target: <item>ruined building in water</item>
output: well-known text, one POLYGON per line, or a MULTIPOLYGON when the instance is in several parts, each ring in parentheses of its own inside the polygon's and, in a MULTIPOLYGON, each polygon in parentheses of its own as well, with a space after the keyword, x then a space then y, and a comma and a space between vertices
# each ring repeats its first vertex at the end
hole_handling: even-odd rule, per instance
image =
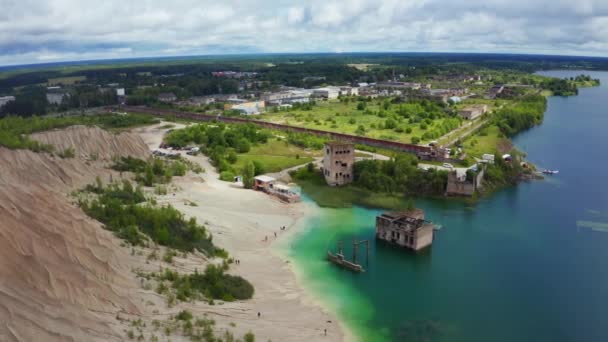
POLYGON ((355 161, 355 157, 354 144, 341 142, 329 142, 325 144, 324 151, 323 166, 322 170, 327 184, 331 186, 338 186, 353 182, 353 165, 355 161))
POLYGON ((391 243, 417 251, 431 245, 433 240, 434 228, 431 222, 424 220, 424 212, 420 209, 416 209, 408 212, 390 212, 384 213, 376 217, 376 238, 391 243))

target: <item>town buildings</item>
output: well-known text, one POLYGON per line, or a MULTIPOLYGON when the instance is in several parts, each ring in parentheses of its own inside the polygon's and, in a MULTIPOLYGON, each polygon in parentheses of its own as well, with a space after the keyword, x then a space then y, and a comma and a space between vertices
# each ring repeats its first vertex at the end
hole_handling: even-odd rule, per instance
POLYGON ((420 209, 410 210, 412 211, 400 212, 390 212, 384 213, 376 217, 376 238, 390 243, 416 251, 420 250, 431 245, 433 241, 434 227, 431 222, 424 219, 424 212, 420 209))
POLYGON ((322 171, 328 185, 333 186, 338 186, 350 183, 353 181, 353 165, 355 161, 355 157, 354 144, 350 143, 333 141, 335 142, 327 142, 324 147, 324 154, 322 171))
POLYGON ((158 101, 162 102, 167 103, 175 102, 177 99, 176 95, 172 93, 160 93, 158 96, 158 101))
POLYGON ((411 90, 417 90, 421 89, 421 84, 419 83, 405 82, 380 82, 375 86, 379 90, 401 90, 401 91, 410 89, 411 90))
POLYGON ((471 105, 459 111, 459 115, 465 119, 468 120, 473 120, 481 116, 486 113, 488 109, 488 105, 471 105))
POLYGON ((259 74, 256 72, 245 72, 225 71, 218 71, 216 72, 212 72, 212 76, 216 77, 233 78, 237 79, 244 78, 252 78, 257 76, 259 74))

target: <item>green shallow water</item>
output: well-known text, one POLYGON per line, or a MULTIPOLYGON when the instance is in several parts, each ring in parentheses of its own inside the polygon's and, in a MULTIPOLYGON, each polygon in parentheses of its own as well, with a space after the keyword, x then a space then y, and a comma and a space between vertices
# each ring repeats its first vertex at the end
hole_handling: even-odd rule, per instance
MULTIPOLYGON (((460 202, 419 200, 416 204, 425 210, 427 218, 441 226, 431 249, 417 254, 374 242, 374 218, 380 211, 357 207, 348 209, 318 209, 317 214, 307 219, 305 231, 288 247, 289 256, 299 270, 301 280, 313 295, 329 307, 364 341, 608 341, 608 291, 608 235, 603 228, 608 222, 608 183, 605 178, 608 167, 608 114, 604 109, 608 91, 608 73, 591 73, 602 80, 602 87, 581 90, 579 97, 551 97, 543 125, 517 136, 513 141, 528 153, 530 159, 541 167, 560 169, 559 175, 540 182, 525 183, 502 191, 470 207, 460 202), (324 259, 327 248, 335 249, 338 240, 345 240, 345 254, 350 255, 349 242, 354 238, 372 240, 369 263, 365 265, 365 254, 361 251, 360 258, 368 270, 362 274, 353 274, 327 263, 324 259)), ((560 76, 569 76, 577 73, 554 72, 560 76)))

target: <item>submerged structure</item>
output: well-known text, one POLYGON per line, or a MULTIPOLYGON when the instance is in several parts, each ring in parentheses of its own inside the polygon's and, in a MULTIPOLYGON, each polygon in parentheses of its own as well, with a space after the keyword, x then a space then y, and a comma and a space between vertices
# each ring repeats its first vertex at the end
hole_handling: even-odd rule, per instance
POLYGON ((432 223, 424 219, 424 212, 420 208, 415 210, 403 212, 386 212, 376 217, 376 238, 390 243, 416 251, 420 250, 431 245, 433 240, 434 232, 434 227, 432 223))
POLYGON ((332 253, 329 249, 327 252, 327 257, 328 261, 348 270, 355 272, 365 272, 364 268, 359 264, 357 260, 358 252, 358 247, 360 244, 364 244, 366 248, 366 262, 370 261, 369 260, 369 240, 363 240, 361 241, 353 240, 353 256, 352 261, 347 260, 344 255, 342 245, 342 241, 339 241, 338 246, 338 250, 336 254, 332 253))
POLYGON ((324 154, 322 171, 328 185, 333 186, 338 186, 350 183, 353 181, 353 165, 355 161, 355 151, 353 143, 339 142, 333 141, 335 142, 327 142, 324 147, 324 154))

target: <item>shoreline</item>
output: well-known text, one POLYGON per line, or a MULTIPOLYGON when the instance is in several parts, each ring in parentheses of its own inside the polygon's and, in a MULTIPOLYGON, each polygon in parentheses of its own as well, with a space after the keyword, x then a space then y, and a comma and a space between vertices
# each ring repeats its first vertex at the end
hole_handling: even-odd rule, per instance
MULTIPOLYGON (((243 189, 231 183, 220 181, 215 169, 204 155, 182 157, 200 164, 206 171, 198 175, 189 173, 185 176, 175 178, 167 195, 157 196, 158 204, 170 204, 188 217, 194 217, 212 233, 214 243, 227 250, 232 258, 240 260, 239 264, 232 264, 229 273, 240 275, 251 282, 256 290, 253 298, 247 301, 229 302, 213 307, 198 302, 192 305, 193 311, 213 309, 215 319, 222 324, 236 323, 236 330, 243 333, 251 330, 260 341, 305 341, 321 339, 325 341, 351 341, 355 340, 342 321, 303 284, 292 259, 285 254, 279 252, 277 246, 291 241, 301 233, 314 208, 306 203, 286 204, 262 192, 243 189), (287 227, 287 231, 279 230, 283 226, 287 227), (261 319, 255 315, 261 312, 261 319)), ((152 150, 157 148, 166 130, 161 128, 164 123, 135 130, 152 150)))
POLYGON ((296 263, 295 259, 290 256, 289 249, 293 243, 307 231, 308 220, 315 215, 314 211, 318 211, 322 208, 313 202, 303 202, 297 204, 304 207, 304 214, 299 219, 294 226, 285 233, 277 240, 272 243, 272 252, 280 258, 288 260, 289 269, 295 276, 298 284, 311 298, 313 304, 320 307, 325 311, 329 312, 337 318, 337 322, 341 329, 343 334, 343 341, 350 342, 355 342, 360 341, 353 329, 340 317, 336 309, 323 302, 310 286, 308 286, 303 278, 304 271, 296 263))

